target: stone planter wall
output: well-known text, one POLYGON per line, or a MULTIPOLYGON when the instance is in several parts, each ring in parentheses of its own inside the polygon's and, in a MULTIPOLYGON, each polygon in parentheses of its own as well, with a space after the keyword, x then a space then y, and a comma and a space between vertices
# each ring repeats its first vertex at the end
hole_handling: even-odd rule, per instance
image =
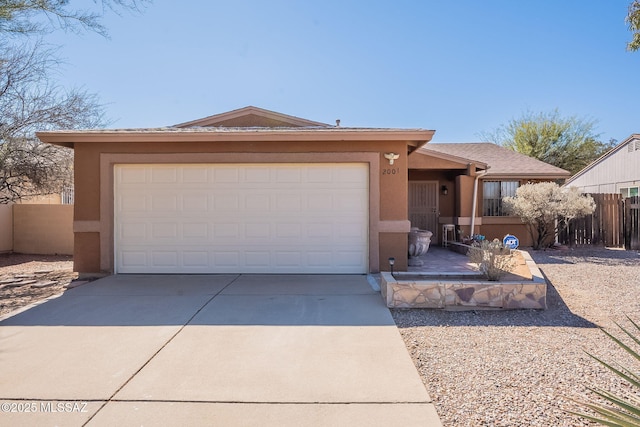
POLYGON ((521 251, 532 276, 532 280, 491 282, 484 280, 457 279, 453 280, 441 279, 429 279, 426 275, 424 280, 396 278, 386 271, 381 274, 381 292, 387 306, 391 308, 472 308, 477 307, 511 309, 546 309, 546 294, 547 286, 546 281, 530 256, 527 252, 521 251))

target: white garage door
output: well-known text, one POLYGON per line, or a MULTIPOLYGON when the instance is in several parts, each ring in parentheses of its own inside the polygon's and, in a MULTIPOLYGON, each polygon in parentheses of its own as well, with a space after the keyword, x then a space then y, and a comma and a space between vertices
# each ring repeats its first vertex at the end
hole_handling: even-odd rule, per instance
POLYGON ((368 164, 175 164, 115 165, 115 256, 117 273, 366 273, 368 269, 368 164))

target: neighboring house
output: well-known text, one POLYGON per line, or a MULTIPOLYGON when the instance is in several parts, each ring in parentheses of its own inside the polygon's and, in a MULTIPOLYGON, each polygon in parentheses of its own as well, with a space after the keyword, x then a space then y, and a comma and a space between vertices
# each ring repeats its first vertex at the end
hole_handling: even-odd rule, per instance
MULTIPOLYGON (((80 272, 147 273, 365 273, 388 269, 388 257, 395 257, 397 270, 407 268, 407 237, 412 219, 422 227, 421 216, 428 216, 437 240, 439 227, 445 222, 468 227, 471 223, 472 194, 476 177, 490 167, 479 188, 477 209, 482 209, 483 186, 503 188, 491 182, 565 178, 568 173, 522 156, 489 144, 479 144, 479 153, 449 153, 446 148, 458 144, 428 144, 435 131, 420 129, 348 128, 311 121, 253 107, 248 107, 166 128, 123 130, 54 131, 37 133, 42 141, 75 149, 75 270, 80 272), (423 201, 430 211, 420 214, 408 208, 423 201), (503 156, 511 156, 507 162, 499 163, 503 156)), ((475 219, 478 231, 484 232, 494 226, 498 237, 511 230, 511 218, 500 217, 492 223, 484 216, 475 219)), ((501 213, 498 200, 489 198, 491 215, 501 213)))
POLYGON ((586 193, 620 193, 625 197, 638 196, 640 184, 640 134, 633 134, 577 173, 566 182, 565 186, 576 186, 586 193))

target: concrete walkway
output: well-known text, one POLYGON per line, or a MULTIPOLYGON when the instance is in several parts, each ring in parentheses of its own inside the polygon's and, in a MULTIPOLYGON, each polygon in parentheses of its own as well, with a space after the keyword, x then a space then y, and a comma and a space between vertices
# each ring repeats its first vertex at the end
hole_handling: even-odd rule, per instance
POLYGON ((62 296, 0 322, 0 425, 131 426, 136 425, 317 426, 440 426, 439 419, 391 317, 379 294, 371 290, 365 276, 276 276, 272 275, 136 276, 111 276, 69 291, 62 296))

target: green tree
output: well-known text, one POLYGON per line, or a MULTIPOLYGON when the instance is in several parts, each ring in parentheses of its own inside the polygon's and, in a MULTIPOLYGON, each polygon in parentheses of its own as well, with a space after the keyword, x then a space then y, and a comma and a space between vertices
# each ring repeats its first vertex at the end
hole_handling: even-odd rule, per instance
POLYGON ((630 5, 628 10, 628 14, 626 18, 626 21, 632 34, 632 39, 627 45, 627 50, 632 51, 638 51, 640 48, 640 0, 634 0, 630 5))
POLYGON ((604 143, 599 140, 600 135, 595 132, 596 121, 573 117, 562 117, 557 109, 550 113, 537 113, 527 112, 519 118, 510 120, 507 124, 498 127, 495 131, 481 135, 485 139, 491 140, 502 146, 569 171, 573 174, 579 171, 612 147, 615 141, 604 143))

